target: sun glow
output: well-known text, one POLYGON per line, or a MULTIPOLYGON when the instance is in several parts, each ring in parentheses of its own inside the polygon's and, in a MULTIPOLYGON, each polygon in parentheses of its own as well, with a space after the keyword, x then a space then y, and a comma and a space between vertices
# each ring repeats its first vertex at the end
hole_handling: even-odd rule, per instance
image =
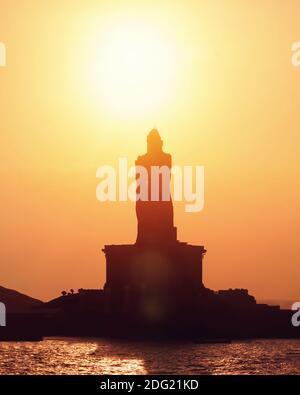
POLYGON ((94 46, 89 57, 91 66, 88 72, 88 84, 90 92, 99 99, 106 111, 111 112, 115 115, 142 116, 149 113, 160 111, 172 98, 176 82, 176 76, 178 69, 178 54, 172 41, 165 31, 154 25, 133 21, 106 27, 105 32, 94 46))

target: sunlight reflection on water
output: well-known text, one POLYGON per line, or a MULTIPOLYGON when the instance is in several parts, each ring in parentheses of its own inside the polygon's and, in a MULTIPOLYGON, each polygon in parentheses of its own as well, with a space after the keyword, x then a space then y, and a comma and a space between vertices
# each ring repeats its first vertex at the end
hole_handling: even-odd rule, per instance
POLYGON ((300 340, 259 340, 244 342, 235 342, 231 344, 213 344, 169 343, 165 344, 153 343, 132 343, 112 341, 97 339, 59 339, 47 339, 42 342, 0 342, 0 374, 151 374, 300 374, 300 340))

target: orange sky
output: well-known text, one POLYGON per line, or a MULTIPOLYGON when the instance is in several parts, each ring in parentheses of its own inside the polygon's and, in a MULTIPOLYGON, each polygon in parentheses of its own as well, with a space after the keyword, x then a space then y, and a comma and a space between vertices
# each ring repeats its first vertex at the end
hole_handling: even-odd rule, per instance
POLYGON ((117 165, 118 157, 127 157, 133 163, 137 155, 144 153, 147 132, 155 126, 160 130, 166 152, 172 153, 174 165, 205 165, 205 210, 197 214, 185 213, 183 204, 175 203, 175 220, 180 240, 203 245, 207 248, 204 267, 204 284, 214 289, 243 287, 259 298, 269 298, 299 300, 300 296, 299 234, 300 80, 300 69, 291 66, 291 44, 300 40, 300 5, 295 0, 283 1, 148 1, 44 0, 0 0, 0 42, 5 43, 7 51, 7 68, 0 68, 0 170, 1 174, 0 225, 0 284, 43 299, 55 297, 64 289, 102 287, 105 275, 104 256, 101 251, 105 244, 134 242, 136 234, 136 221, 133 203, 99 203, 96 199, 96 169, 103 164, 117 165), (146 45, 138 41, 140 59, 132 72, 138 73, 139 86, 131 86, 132 71, 117 62, 120 44, 134 51, 135 39, 145 37, 146 45), (115 47, 111 37, 115 33, 126 39, 115 47), (127 33, 130 25, 135 24, 133 43, 127 33), (151 46, 152 31, 157 44, 151 46), (114 63, 105 63, 110 55, 114 63))

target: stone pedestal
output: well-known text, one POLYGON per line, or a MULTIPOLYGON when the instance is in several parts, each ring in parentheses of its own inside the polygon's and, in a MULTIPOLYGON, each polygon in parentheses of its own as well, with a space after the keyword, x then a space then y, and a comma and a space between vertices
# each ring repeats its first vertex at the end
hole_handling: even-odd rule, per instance
POLYGON ((205 250, 203 246, 195 246, 180 242, 169 245, 163 246, 141 246, 137 244, 129 245, 107 245, 103 250, 106 257, 106 276, 105 293, 110 305, 110 311, 119 313, 138 312, 142 310, 162 308, 174 313, 178 308, 186 308, 193 302, 193 298, 203 289, 202 274, 202 263, 205 250))

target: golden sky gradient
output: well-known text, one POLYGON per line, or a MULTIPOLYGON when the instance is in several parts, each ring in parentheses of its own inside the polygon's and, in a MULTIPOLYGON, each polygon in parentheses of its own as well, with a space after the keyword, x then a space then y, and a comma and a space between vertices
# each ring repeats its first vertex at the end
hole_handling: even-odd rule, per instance
POLYGON ((269 298, 299 300, 300 296, 299 223, 300 177, 300 69, 291 65, 291 45, 300 39, 300 4, 296 1, 175 1, 23 0, 0 0, 0 41, 6 44, 8 66, 0 69, 0 170, 1 174, 0 225, 0 284, 46 300, 56 296, 63 290, 102 287, 105 275, 104 255, 101 250, 105 244, 135 242, 136 233, 134 203, 99 203, 96 199, 96 169, 103 164, 117 165, 119 157, 127 157, 131 163, 146 150, 146 135, 155 125, 161 133, 165 150, 173 155, 174 165, 205 165, 205 210, 199 213, 185 213, 183 204, 175 203, 175 222, 180 240, 205 246, 208 250, 204 263, 204 284, 214 289, 243 287, 259 298, 269 298))

